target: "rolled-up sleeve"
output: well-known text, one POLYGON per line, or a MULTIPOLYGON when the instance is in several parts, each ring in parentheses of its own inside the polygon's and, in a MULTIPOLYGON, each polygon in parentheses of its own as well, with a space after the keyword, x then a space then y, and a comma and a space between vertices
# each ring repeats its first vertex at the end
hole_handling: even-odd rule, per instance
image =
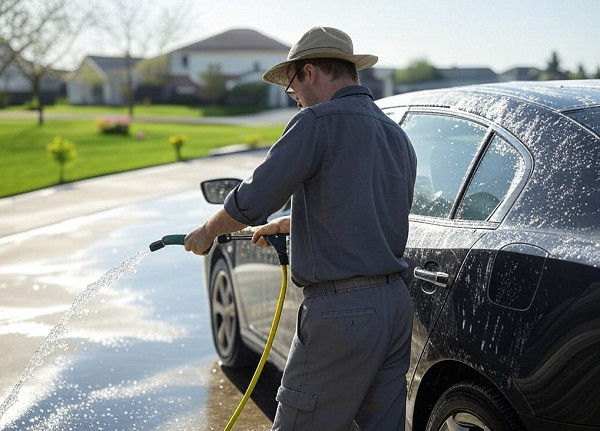
POLYGON ((224 204, 225 211, 234 219, 244 224, 253 226, 264 224, 270 215, 281 208, 300 185, 317 171, 321 159, 319 153, 320 149, 319 142, 317 138, 316 119, 313 113, 307 109, 300 112, 290 120, 279 140, 272 146, 264 160, 255 170, 252 175, 235 188, 226 198, 224 204))

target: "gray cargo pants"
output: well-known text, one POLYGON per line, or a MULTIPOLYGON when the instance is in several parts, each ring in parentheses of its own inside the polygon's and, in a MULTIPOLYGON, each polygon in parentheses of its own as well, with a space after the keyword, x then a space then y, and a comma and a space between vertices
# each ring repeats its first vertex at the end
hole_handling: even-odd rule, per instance
POLYGON ((409 366, 413 311, 413 305, 404 282, 397 273, 389 276, 361 277, 335 282, 321 283, 304 288, 304 300, 298 312, 297 328, 277 397, 278 407, 272 430, 285 431, 348 431, 359 426, 361 431, 404 430, 406 402, 406 375, 409 366))

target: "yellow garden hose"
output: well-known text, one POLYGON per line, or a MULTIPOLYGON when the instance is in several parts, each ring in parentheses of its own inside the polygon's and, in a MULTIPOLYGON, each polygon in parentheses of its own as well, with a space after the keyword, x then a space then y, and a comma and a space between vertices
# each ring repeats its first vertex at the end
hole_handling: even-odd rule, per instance
POLYGON ((274 340, 282 311, 287 287, 287 277, 288 269, 287 265, 281 265, 282 271, 282 280, 280 292, 276 309, 266 344, 258 364, 251 381, 244 395, 229 421, 224 430, 227 431, 231 430, 240 415, 252 393, 256 385, 271 349, 272 344, 274 340))
MULTIPOLYGON (((273 235, 265 235, 264 238, 274 247, 277 252, 282 271, 282 279, 280 292, 274 316, 266 344, 254 374, 244 395, 229 421, 224 430, 227 431, 231 430, 244 408, 254 389, 261 374, 271 349, 277 330, 286 294, 288 273, 288 259, 285 234, 275 234, 273 235)), ((152 252, 160 249, 168 245, 184 245, 186 234, 174 234, 164 236, 159 240, 151 243, 149 247, 152 252)), ((224 243, 233 240, 248 240, 252 238, 252 235, 235 235, 227 234, 223 235, 218 238, 219 243, 224 243)))

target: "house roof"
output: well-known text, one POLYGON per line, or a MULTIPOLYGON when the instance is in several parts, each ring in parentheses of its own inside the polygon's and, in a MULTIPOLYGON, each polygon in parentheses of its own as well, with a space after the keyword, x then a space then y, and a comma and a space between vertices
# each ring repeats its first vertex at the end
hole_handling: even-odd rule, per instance
MULTIPOLYGON (((86 57, 94 62, 102 71, 106 72, 118 70, 124 70, 126 67, 126 62, 125 58, 121 57, 90 56, 86 57)), ((131 58, 132 66, 134 66, 137 62, 141 60, 140 58, 131 58)))
POLYGON ((540 69, 533 67, 515 67, 504 72, 500 75, 503 80, 536 80, 541 73, 540 69))
POLYGON ((233 29, 216 35, 195 43, 188 45, 175 51, 243 51, 250 50, 273 51, 289 51, 290 47, 266 36, 257 31, 249 29, 233 29))
POLYGON ((477 68, 461 68, 453 67, 455 68, 442 69, 438 69, 444 79, 464 79, 481 80, 490 79, 494 80, 497 79, 497 74, 489 68, 485 67, 477 68))

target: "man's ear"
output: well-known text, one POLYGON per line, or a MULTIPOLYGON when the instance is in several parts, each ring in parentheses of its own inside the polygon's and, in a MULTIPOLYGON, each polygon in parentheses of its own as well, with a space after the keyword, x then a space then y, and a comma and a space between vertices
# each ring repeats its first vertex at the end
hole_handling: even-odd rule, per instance
POLYGON ((310 83, 314 83, 314 82, 316 78, 317 70, 316 66, 311 63, 308 63, 304 65, 305 77, 310 83))

